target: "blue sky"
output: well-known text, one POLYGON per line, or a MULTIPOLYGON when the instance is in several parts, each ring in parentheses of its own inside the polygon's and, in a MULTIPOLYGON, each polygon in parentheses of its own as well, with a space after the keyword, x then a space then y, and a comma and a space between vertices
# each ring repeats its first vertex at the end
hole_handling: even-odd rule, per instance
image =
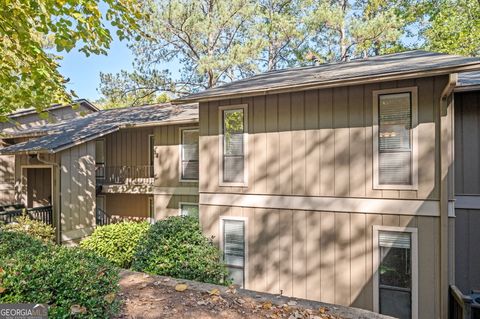
POLYGON ((132 70, 133 57, 124 40, 123 42, 115 38, 111 45, 107 56, 103 55, 92 55, 88 57, 76 50, 70 52, 65 54, 63 60, 60 62, 61 66, 60 70, 61 74, 70 79, 68 86, 69 89, 73 89, 77 94, 79 98, 85 98, 94 101, 100 97, 100 93, 97 91, 100 81, 99 72, 119 72, 121 69, 132 70))

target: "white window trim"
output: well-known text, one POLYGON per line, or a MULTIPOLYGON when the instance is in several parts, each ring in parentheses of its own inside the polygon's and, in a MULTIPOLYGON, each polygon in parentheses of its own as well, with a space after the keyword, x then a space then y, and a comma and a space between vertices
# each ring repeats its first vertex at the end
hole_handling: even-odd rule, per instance
POLYGON ((374 312, 379 312, 379 275, 378 271, 380 263, 379 236, 380 231, 411 233, 411 247, 412 291, 411 293, 412 297, 412 319, 418 319, 418 232, 417 228, 373 225, 373 268, 374 272, 373 279, 373 297, 374 305, 373 303, 374 312))
POLYGON ((244 284, 243 289, 248 289, 249 269, 248 264, 249 266, 249 260, 248 255, 249 257, 248 240, 248 218, 244 217, 230 216, 223 216, 223 215, 219 217, 220 224, 219 222, 219 246, 221 250, 222 254, 222 262, 224 257, 224 250, 223 252, 224 244, 223 240, 224 236, 224 220, 228 220, 243 221, 244 223, 244 255, 245 253, 244 260, 244 284))
MULTIPOLYGON (((104 138, 100 138, 95 140, 95 144, 98 141, 102 141, 103 143, 104 160, 103 164, 104 168, 104 175, 102 176, 96 177, 96 173, 95 175, 96 179, 101 180, 105 180, 106 178, 106 168, 107 164, 106 149, 106 139, 104 138)), ((95 166, 97 163, 97 159, 96 161, 97 154, 95 154, 95 166)), ((96 147, 96 144, 95 145, 96 147)))
POLYGON ((402 88, 379 90, 373 91, 373 136, 373 189, 398 190, 418 190, 418 87, 404 87, 402 88), (411 93, 412 111, 412 127, 411 131, 412 137, 412 170, 411 174, 412 180, 412 184, 408 185, 384 184, 379 184, 379 145, 378 136, 379 130, 378 115, 378 99, 380 95, 394 94, 397 93, 411 93))
POLYGON ((248 122, 248 104, 239 104, 235 105, 221 106, 218 108, 219 138, 219 186, 229 186, 244 187, 248 187, 248 122), (243 109, 244 115, 244 131, 243 135, 244 159, 244 181, 240 183, 236 182, 224 182, 223 173, 223 144, 223 140, 224 136, 223 131, 223 111, 234 109, 243 109))
POLYGON ((182 205, 187 205, 198 206, 199 208, 199 203, 197 202, 198 203, 192 202, 179 202, 178 205, 178 215, 181 216, 182 216, 182 205))
POLYGON ((155 205, 154 196, 148 196, 148 202, 149 218, 148 216, 149 222, 153 224, 155 221, 155 205), (149 209, 153 208, 153 212, 149 209))
MULTIPOLYGON (((183 137, 183 133, 184 131, 193 130, 197 130, 199 133, 199 127, 197 126, 191 126, 189 127, 180 127, 179 130, 179 149, 178 147, 179 153, 179 182, 190 183, 198 183, 198 178, 194 180, 188 179, 183 179, 182 176, 182 153, 183 137)), ((199 155, 199 159, 200 161, 200 157, 199 155)), ((200 176, 200 171, 199 174, 200 176)))

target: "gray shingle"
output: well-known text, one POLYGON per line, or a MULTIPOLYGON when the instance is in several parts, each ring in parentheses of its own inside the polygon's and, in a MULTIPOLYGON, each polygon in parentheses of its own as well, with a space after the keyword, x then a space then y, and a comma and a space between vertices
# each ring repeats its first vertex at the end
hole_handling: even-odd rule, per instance
POLYGON ((447 73, 454 69, 470 66, 480 69, 480 59, 417 50, 373 57, 366 59, 359 59, 341 63, 331 63, 315 66, 286 69, 259 74, 249 78, 233 82, 175 100, 176 103, 208 100, 209 98, 229 97, 233 95, 260 95, 272 91, 297 87, 301 89, 310 85, 321 86, 343 81, 375 79, 381 80, 382 76, 399 76, 412 73, 435 71, 447 73))
POLYGON ((45 152, 54 153, 72 146, 110 133, 125 127, 143 125, 164 124, 187 121, 194 122, 198 121, 198 104, 194 104, 174 105, 167 103, 158 105, 151 105, 118 109, 106 110, 90 114, 84 117, 56 124, 46 125, 27 132, 18 132, 10 136, 14 137, 37 134, 43 136, 24 142, 9 146, 0 150, 0 154, 10 154, 26 152, 45 152))
POLYGON ((480 85, 480 71, 476 71, 474 72, 469 72, 461 73, 459 74, 458 83, 457 87, 475 86, 480 85))

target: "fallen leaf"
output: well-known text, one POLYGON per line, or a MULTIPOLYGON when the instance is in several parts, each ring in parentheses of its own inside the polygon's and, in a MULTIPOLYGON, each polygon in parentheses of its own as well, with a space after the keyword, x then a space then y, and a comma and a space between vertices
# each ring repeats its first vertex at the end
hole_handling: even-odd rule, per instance
POLYGON ((200 305, 207 305, 207 302, 205 301, 198 301, 197 304, 200 305))
POLYGON ((4 291, 5 292, 6 289, 4 287, 0 287, 0 293, 1 295, 4 291))
POLYGON ((181 284, 177 284, 175 287, 175 290, 179 292, 182 292, 188 289, 188 286, 186 284, 182 283, 181 284))
POLYGON ((215 288, 210 291, 209 292, 210 295, 218 295, 216 296, 220 295, 220 291, 216 288, 215 288))
POLYGON ((293 301, 289 301, 287 304, 290 306, 296 306, 297 304, 297 302, 292 300, 293 301))
POLYGON ((105 301, 110 304, 114 301, 116 297, 115 293, 109 293, 111 294, 107 294, 104 298, 105 301))
POLYGON ((266 310, 267 310, 271 309, 272 305, 272 303, 270 302, 266 302, 262 304, 262 308, 266 310))
POLYGON ((319 310, 320 313, 323 314, 329 310, 325 307, 320 307, 319 310))
POLYGON ((72 315, 81 314, 85 314, 87 313, 87 309, 85 307, 78 305, 72 305, 70 308, 70 312, 72 315))

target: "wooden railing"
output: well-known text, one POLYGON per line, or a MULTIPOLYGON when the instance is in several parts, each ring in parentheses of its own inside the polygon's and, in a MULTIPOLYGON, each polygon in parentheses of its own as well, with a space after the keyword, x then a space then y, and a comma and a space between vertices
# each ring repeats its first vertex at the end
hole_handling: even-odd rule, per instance
POLYGON ((111 218, 106 212, 101 209, 97 207, 96 210, 96 225, 98 226, 102 226, 107 225, 111 223, 111 218))
POLYGON ((16 219, 24 214, 26 214, 32 219, 51 225, 53 225, 53 210, 52 206, 41 206, 43 207, 29 208, 30 209, 23 208, 11 210, 0 211, 0 223, 10 223, 15 222, 16 219))
POLYGON ((101 183, 110 184, 148 184, 153 183, 153 179, 154 175, 153 166, 149 165, 131 166, 106 166, 102 165, 97 165, 96 170, 96 176, 97 180, 101 183))
POLYGON ((452 285, 450 287, 450 294, 449 317, 451 319, 480 319, 480 305, 474 302, 470 296, 463 294, 456 286, 452 285))

